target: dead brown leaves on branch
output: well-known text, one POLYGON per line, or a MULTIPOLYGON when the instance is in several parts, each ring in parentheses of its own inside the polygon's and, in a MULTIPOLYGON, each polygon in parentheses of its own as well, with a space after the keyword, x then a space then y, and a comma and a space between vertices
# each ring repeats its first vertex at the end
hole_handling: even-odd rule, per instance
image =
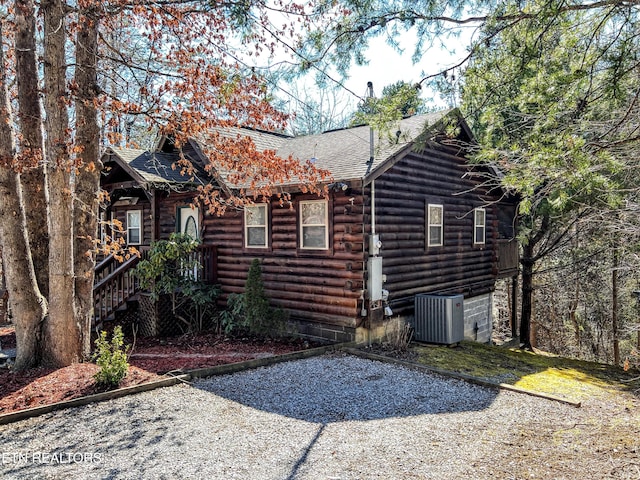
MULTIPOLYGON (((247 58, 272 55, 277 48, 295 44, 299 34, 314 20, 312 6, 280 1, 270 7, 256 1, 240 7, 236 2, 218 2, 213 5, 200 2, 135 2, 114 1, 100 3, 104 15, 101 51, 106 61, 118 64, 121 69, 146 69, 145 81, 131 82, 126 87, 124 96, 104 95, 101 106, 107 138, 115 142, 121 134, 113 112, 146 118, 148 128, 171 138, 178 148, 192 139, 198 139, 209 162, 207 169, 211 175, 211 183, 201 188, 202 201, 210 212, 219 214, 229 205, 239 205, 256 198, 277 195, 287 199, 281 185, 295 185, 303 190, 323 194, 320 185, 328 175, 307 162, 292 158, 279 158, 274 151, 260 151, 250 138, 241 135, 234 137, 220 135, 219 131, 240 128, 277 132, 285 131, 289 117, 271 104, 264 78, 243 63, 247 58), (125 26, 144 43, 147 57, 145 65, 132 64, 135 55, 108 43, 109 31, 116 32, 125 26), (223 196, 220 191, 220 179, 229 182, 223 196), (283 23, 274 29, 274 11, 283 23)), ((194 174, 189 160, 183 156, 177 166, 187 176, 194 174)))

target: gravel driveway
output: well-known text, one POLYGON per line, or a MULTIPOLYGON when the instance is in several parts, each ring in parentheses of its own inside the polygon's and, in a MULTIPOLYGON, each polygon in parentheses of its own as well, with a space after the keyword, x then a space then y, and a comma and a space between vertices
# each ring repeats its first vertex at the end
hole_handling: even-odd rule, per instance
POLYGON ((0 427, 0 477, 27 479, 52 478, 63 479, 379 479, 638 478, 638 444, 620 446, 601 436, 612 427, 603 423, 603 414, 613 415, 616 421, 632 426, 638 440, 637 414, 629 408, 598 401, 579 408, 521 394, 493 390, 392 365, 341 354, 332 354, 208 379, 51 414, 0 427))

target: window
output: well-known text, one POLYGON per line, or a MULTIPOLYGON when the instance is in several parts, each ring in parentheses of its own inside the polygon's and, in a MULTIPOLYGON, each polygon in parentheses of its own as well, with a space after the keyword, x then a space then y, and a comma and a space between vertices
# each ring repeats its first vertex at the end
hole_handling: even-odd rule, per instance
POLYGON ((131 245, 137 245, 141 244, 142 236, 142 214, 141 210, 133 210, 127 212, 126 217, 127 239, 127 243, 131 245))
POLYGON ((300 201, 300 248, 305 249, 328 249, 328 203, 324 200, 318 201, 300 201))
POLYGON ((190 236, 194 240, 199 240, 199 226, 198 228, 199 209, 196 207, 186 206, 188 207, 179 207, 177 210, 177 232, 190 236))
POLYGON ((486 210, 483 208, 476 208, 474 211, 474 244, 484 244, 486 236, 486 210))
POLYGON ((427 209, 427 247, 443 246, 443 206, 441 205, 428 204, 427 209))
POLYGON ((265 248, 269 245, 267 243, 268 233, 268 225, 267 221, 268 217, 267 208, 267 204, 256 204, 249 206, 245 206, 244 212, 245 230, 245 247, 250 248, 265 248))
POLYGON ((106 211, 102 210, 99 214, 98 225, 98 234, 101 245, 103 246, 106 244, 107 234, 107 222, 106 211))

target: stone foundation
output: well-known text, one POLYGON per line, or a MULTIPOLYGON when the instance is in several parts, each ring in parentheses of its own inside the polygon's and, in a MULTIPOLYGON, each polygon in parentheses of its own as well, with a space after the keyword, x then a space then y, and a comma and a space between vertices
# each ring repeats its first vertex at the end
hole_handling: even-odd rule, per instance
POLYGON ((464 339, 488 344, 491 340, 493 321, 493 301, 492 294, 490 293, 470 298, 464 298, 464 339))
POLYGON ((300 336, 312 340, 323 342, 340 343, 351 342, 355 340, 356 336, 356 329, 352 328, 325 324, 320 324, 298 319, 290 319, 287 323, 287 330, 300 336))

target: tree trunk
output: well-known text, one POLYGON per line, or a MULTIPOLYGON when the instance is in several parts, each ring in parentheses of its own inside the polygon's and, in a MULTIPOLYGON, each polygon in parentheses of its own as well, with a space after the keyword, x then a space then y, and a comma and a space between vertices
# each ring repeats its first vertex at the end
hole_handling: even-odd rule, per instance
POLYGON ((78 168, 75 180, 74 228, 75 232, 74 258, 76 299, 76 313, 78 321, 82 327, 83 338, 82 345, 85 358, 90 355, 91 345, 91 326, 93 314, 93 289, 95 266, 95 256, 99 209, 98 193, 101 167, 99 157, 99 130, 95 102, 97 95, 97 66, 98 12, 92 9, 81 11, 79 18, 79 29, 76 39, 76 81, 78 88, 76 103, 76 140, 78 148, 78 168))
MULTIPOLYGON (((580 285, 577 256, 575 253, 572 253, 572 261, 574 272, 574 293, 572 298, 569 303, 569 317, 573 326, 576 345, 577 345, 578 354, 582 351, 580 325, 578 319, 577 310, 579 305, 580 285)), ((576 252, 580 247, 578 230, 575 228, 575 239, 573 243, 572 252, 576 252)))
POLYGON ((533 297, 533 269, 534 265, 533 256, 533 244, 530 242, 523 246, 523 255, 521 260, 522 266, 522 301, 521 310, 520 333, 520 342, 525 349, 531 349, 531 343, 530 332, 533 297))
MULTIPOLYGON (((6 71, 3 67, 0 71, 0 219, 0 242, 2 249, 6 287, 9 293, 9 300, 15 321, 16 337, 18 347, 15 368, 20 370, 35 366, 39 361, 39 349, 40 327, 46 313, 46 302, 38 290, 33 267, 30 258, 26 234, 25 221, 19 178, 14 169, 15 163, 15 155, 13 135, 11 128, 11 107, 8 97, 6 79, 6 71)), ((3 49, 0 48, 0 65, 4 65, 3 49)), ((0 40, 2 40, 2 25, 0 21, 0 40)))
POLYGON ((25 215, 30 250, 40 292, 46 297, 48 296, 48 279, 49 265, 46 184, 46 180, 43 162, 43 150, 42 121, 37 78, 35 23, 34 4, 32 0, 15 0, 16 35, 15 42, 18 98, 19 110, 17 115, 20 129, 20 163, 23 170, 20 176, 24 197, 25 215))
MULTIPOLYGON (((0 236, 0 292, 3 294, 0 298, 0 324, 3 324, 7 323, 7 304, 8 298, 5 281, 4 272, 4 267, 2 261, 2 250, 1 233, 0 236)), ((0 350, 2 349, 1 342, 0 343, 0 350)))
POLYGON ((50 230, 49 276, 49 318, 43 330, 43 362, 54 367, 62 367, 78 361, 82 358, 81 326, 76 322, 74 296, 73 226, 72 219, 74 214, 71 186, 71 165, 69 152, 68 115, 67 107, 65 41, 66 43, 65 4, 60 0, 48 0, 41 3, 41 8, 44 15, 44 67, 46 130, 46 157, 49 194, 50 230))
POLYGON ((619 254, 617 246, 617 238, 614 244, 612 263, 612 320, 613 353, 614 361, 614 365, 620 365, 620 357, 618 333, 618 280, 619 258, 619 254))

